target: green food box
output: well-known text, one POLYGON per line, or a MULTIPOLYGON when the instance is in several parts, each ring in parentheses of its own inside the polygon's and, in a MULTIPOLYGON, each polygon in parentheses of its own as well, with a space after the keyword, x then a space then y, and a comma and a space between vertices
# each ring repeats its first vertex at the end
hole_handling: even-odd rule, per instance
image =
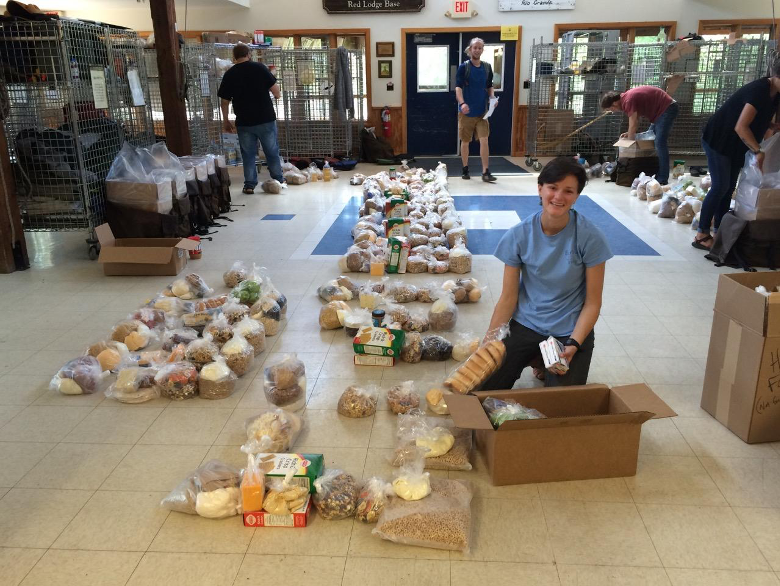
POLYGON ((402 238, 391 238, 388 240, 388 244, 390 252, 390 257, 387 269, 387 273, 397 273, 402 274, 406 273, 407 262, 410 250, 410 244, 408 239, 404 237, 402 238))
POLYGON ((323 474, 324 466, 324 458, 323 454, 267 453, 261 453, 256 456, 258 464, 267 477, 276 477, 285 478, 290 470, 294 471, 290 484, 306 487, 311 494, 315 493, 314 481, 323 474))
POLYGON ((393 196, 387 203, 387 217, 392 218, 405 218, 408 214, 408 202, 399 196, 393 196))
POLYGON ((363 326, 353 340, 353 349, 356 354, 383 356, 399 356, 404 340, 405 332, 402 330, 391 329, 382 327, 363 326))

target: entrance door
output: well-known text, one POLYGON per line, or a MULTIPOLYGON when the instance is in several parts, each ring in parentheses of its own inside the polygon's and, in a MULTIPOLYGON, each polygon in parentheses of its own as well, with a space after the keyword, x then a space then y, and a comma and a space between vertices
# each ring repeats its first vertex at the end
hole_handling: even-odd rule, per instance
MULTIPOLYGON (((407 151, 414 155, 452 155, 460 153, 457 132, 457 102, 455 96, 456 68, 468 58, 463 51, 472 37, 480 37, 486 42, 482 58, 493 66, 495 95, 499 98, 499 105, 490 119, 490 155, 510 155, 514 98, 516 41, 500 41, 500 31, 467 31, 439 33, 406 33, 406 82, 407 151)), ((472 141, 469 152, 476 156, 479 151, 478 142, 472 141)))

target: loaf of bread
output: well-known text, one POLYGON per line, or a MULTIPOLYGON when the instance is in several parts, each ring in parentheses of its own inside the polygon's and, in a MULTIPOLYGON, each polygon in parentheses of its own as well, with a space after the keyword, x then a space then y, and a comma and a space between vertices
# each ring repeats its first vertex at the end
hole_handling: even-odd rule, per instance
POLYGON ((502 364, 506 354, 506 347, 502 341, 494 340, 482 346, 474 353, 444 381, 444 386, 460 394, 466 394, 476 389, 490 377, 502 364))

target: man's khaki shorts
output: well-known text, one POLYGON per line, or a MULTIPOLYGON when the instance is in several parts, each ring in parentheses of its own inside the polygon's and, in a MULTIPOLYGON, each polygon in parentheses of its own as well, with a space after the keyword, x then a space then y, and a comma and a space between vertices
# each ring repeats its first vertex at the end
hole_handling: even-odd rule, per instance
POLYGON ((476 134, 477 139, 489 137, 490 131, 489 122, 481 116, 473 117, 469 117, 459 112, 458 119, 458 135, 460 140, 464 142, 471 142, 476 134))

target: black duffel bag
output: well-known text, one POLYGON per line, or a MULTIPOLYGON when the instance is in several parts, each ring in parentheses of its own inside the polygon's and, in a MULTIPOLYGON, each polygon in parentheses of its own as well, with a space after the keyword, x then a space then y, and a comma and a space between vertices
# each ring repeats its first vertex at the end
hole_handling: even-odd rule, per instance
POLYGON ((644 172, 649 177, 657 174, 659 169, 658 157, 651 157, 623 158, 618 159, 615 169, 610 177, 612 181, 621 186, 631 187, 634 179, 644 172))
POLYGON ((737 217, 733 212, 729 212, 723 218, 710 251, 705 257, 720 266, 728 266, 749 271, 756 267, 765 267, 775 270, 780 266, 780 220, 757 220, 749 221, 737 217))

